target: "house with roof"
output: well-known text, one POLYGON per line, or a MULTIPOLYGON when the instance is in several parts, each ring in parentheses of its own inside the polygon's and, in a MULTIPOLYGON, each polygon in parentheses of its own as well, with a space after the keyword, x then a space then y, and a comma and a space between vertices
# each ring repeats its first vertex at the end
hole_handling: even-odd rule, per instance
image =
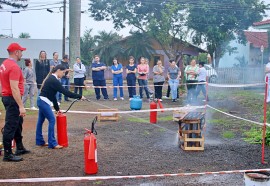
POLYGON ((251 31, 245 31, 244 34, 246 38, 247 43, 245 45, 237 42, 236 40, 231 41, 229 45, 236 48, 236 50, 231 54, 226 53, 220 60, 220 63, 219 68, 228 67, 240 66, 243 64, 243 60, 244 60, 245 66, 254 67, 259 67, 268 62, 268 56, 267 52, 268 48, 268 33, 264 31, 265 32, 251 31), (239 64, 241 60, 242 64, 239 64), (262 51, 261 49, 263 49, 263 53, 262 51))

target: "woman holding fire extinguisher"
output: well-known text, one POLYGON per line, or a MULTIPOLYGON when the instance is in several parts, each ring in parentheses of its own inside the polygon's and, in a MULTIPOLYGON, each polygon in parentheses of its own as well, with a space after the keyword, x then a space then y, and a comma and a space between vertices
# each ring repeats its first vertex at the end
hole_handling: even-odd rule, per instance
POLYGON ((83 99, 87 99, 85 97, 78 94, 73 93, 69 91, 64 88, 63 87, 59 81, 64 75, 66 70, 65 66, 61 65, 56 65, 51 71, 48 75, 43 82, 40 90, 41 90, 40 94, 37 101, 37 105, 39 108, 39 112, 37 124, 36 129, 36 145, 41 146, 48 146, 48 148, 55 149, 60 149, 64 147, 59 145, 58 144, 55 138, 54 131, 55 121, 55 117, 52 111, 51 107, 52 105, 58 114, 60 110, 60 109, 56 99, 56 93, 59 92, 71 98, 80 99, 85 100, 83 99), (48 132, 48 143, 45 142, 42 133, 42 126, 45 120, 45 118, 49 121, 48 132))

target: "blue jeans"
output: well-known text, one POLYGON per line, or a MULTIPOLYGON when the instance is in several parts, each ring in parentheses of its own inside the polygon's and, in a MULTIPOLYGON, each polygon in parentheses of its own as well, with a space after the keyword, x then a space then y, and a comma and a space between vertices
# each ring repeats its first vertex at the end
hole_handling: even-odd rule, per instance
POLYGON ((169 82, 168 80, 170 87, 171 91, 172 99, 177 99, 177 91, 179 83, 179 80, 177 79, 169 79, 169 82))
MULTIPOLYGON (((69 90, 70 83, 69 78, 63 77, 62 79, 61 77, 61 81, 62 87, 63 85, 65 89, 68 90, 69 90)), ((59 99, 62 100, 62 93, 59 93, 59 99)), ((68 97, 64 95, 64 99, 67 100, 68 100, 68 97)))
POLYGON ((203 94, 206 100, 207 100, 207 98, 205 84, 198 84, 196 90, 196 99, 198 97, 201 91, 202 91, 203 94))
POLYGON ((136 95, 136 77, 128 77, 127 75, 127 81, 129 96, 129 98, 133 98, 134 95, 136 95))
MULTIPOLYGON (((118 77, 115 77, 114 75, 113 80, 113 85, 114 87, 113 92, 114 98, 117 98, 117 89, 119 89, 115 86, 123 86, 123 80, 122 76, 118 77)), ((123 94, 123 87, 119 87, 120 93, 120 97, 121 97, 125 96, 123 94)))
POLYGON ((48 130, 48 146, 49 148, 53 148, 58 145, 57 141, 56 141, 54 133, 55 121, 56 121, 55 118, 54 114, 49 104, 48 104, 39 98, 38 99, 37 104, 39 108, 38 121, 37 120, 36 133, 36 145, 44 145, 45 143, 42 132, 42 127, 45 120, 45 118, 49 121, 48 130))
POLYGON ((138 81, 140 88, 139 86, 140 97, 143 98, 143 88, 145 90, 147 98, 148 100, 150 98, 148 88, 147 80, 138 79, 138 81))
POLYGON ((193 103, 196 98, 196 90, 197 84, 193 84, 199 82, 196 80, 188 80, 186 81, 187 85, 187 102, 189 103, 193 103))

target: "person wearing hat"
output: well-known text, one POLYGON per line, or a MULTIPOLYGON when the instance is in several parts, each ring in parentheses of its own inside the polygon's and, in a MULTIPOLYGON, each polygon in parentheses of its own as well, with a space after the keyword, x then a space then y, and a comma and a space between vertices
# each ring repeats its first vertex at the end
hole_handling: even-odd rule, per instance
POLYGON ((25 148, 22 141, 22 131, 23 117, 27 114, 22 101, 22 96, 24 93, 24 77, 20 68, 17 63, 21 60, 22 55, 22 51, 27 49, 22 47, 17 43, 11 43, 7 49, 9 56, 9 58, 4 61, 0 67, 0 76, 2 88, 2 101, 6 111, 5 123, 4 128, 3 134, 3 138, 4 154, 3 161, 8 161, 15 162, 24 160, 19 156, 31 152, 25 148), (13 138, 16 142, 16 149, 15 156, 12 152, 12 142, 13 138))

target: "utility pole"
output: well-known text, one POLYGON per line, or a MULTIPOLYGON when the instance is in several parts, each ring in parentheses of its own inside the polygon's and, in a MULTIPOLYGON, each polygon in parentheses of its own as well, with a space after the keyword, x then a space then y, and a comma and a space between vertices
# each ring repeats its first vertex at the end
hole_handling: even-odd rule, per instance
POLYGON ((71 68, 75 62, 75 60, 77 56, 80 57, 80 34, 81 16, 81 0, 70 0, 69 3, 69 23, 70 21, 69 28, 69 49, 70 63, 71 68))
POLYGON ((66 27, 66 0, 64 0, 63 3, 63 31, 62 46, 62 60, 65 54, 65 45, 66 39, 65 41, 66 33, 65 35, 66 27))

